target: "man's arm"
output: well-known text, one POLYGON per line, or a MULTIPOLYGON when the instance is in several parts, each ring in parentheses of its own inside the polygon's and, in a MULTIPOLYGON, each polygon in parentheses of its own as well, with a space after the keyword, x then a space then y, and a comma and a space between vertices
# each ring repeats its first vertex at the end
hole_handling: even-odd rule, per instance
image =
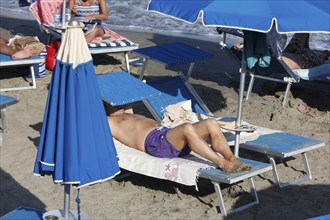
POLYGON ((133 114, 133 110, 130 105, 113 106, 108 103, 109 102, 103 101, 105 107, 106 113, 108 116, 111 115, 119 115, 123 113, 133 114))

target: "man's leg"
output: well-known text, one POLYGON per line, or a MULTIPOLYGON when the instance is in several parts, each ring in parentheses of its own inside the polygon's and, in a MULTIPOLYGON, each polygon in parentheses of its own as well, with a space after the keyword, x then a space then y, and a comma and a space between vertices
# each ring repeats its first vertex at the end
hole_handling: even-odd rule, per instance
POLYGON ((175 149, 181 151, 186 144, 190 147, 192 151, 211 161, 227 172, 234 172, 241 171, 248 168, 246 165, 242 166, 242 162, 241 162, 234 156, 229 147, 226 140, 221 131, 218 124, 214 119, 208 119, 194 124, 184 124, 176 127, 168 131, 166 137, 168 141, 172 144, 175 149), (206 137, 210 137, 213 150, 209 147, 205 140, 206 137), (215 151, 220 153, 224 158, 220 157, 215 151))

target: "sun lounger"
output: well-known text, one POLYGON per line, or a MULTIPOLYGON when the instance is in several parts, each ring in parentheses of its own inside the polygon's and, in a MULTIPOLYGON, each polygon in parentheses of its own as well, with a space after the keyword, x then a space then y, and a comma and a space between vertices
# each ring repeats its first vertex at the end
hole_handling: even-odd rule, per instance
POLYGON ((186 74, 187 74, 188 78, 191 75, 195 62, 211 59, 213 55, 209 53, 199 49, 180 42, 172 42, 163 44, 149 47, 141 48, 133 51, 133 53, 137 54, 143 58, 143 65, 141 69, 140 76, 139 78, 142 79, 145 70, 149 60, 153 60, 166 66, 176 67, 175 66, 186 64, 189 64, 189 68, 186 74))
POLYGON ((43 63, 44 61, 44 57, 40 56, 34 56, 29 58, 16 60, 11 59, 11 57, 7 55, 1 54, 0 55, 0 68, 5 68, 20 66, 29 66, 30 68, 30 70, 32 82, 30 86, 17 87, 7 88, 3 88, 1 85, 0 92, 19 90, 34 89, 36 88, 36 82, 35 78, 34 65, 39 65, 39 63, 43 63))
POLYGON ((0 112, 1 124, 2 124, 1 128, 2 132, 6 131, 7 129, 6 111, 6 108, 11 105, 16 104, 18 102, 17 98, 9 96, 6 96, 0 95, 0 112))
MULTIPOLYGON (((101 39, 96 39, 88 44, 91 54, 105 54, 120 53, 124 53, 127 71, 130 72, 128 53, 133 50, 138 49, 139 45, 122 36, 106 27, 105 28, 105 34, 103 38, 108 38, 103 40, 101 39)), ((32 13, 39 24, 40 28, 44 32, 49 35, 48 44, 54 38, 61 39, 63 29, 53 27, 53 21, 55 8, 62 5, 62 1, 55 0, 53 1, 37 1, 31 4, 30 8, 29 8, 32 13)))
MULTIPOLYGON (((325 145, 325 143, 317 140, 308 138, 258 126, 253 126, 257 129, 253 132, 241 132, 240 139, 241 147, 248 150, 259 152, 265 154, 269 157, 273 168, 274 178, 277 185, 281 187, 307 180, 312 178, 309 164, 307 158, 307 152, 316 149, 325 145), (280 180, 275 161, 275 158, 280 158, 282 159, 301 154, 304 162, 304 171, 306 174, 301 178, 283 183, 280 180)), ((169 77, 164 79, 148 82, 148 84, 161 92, 161 97, 151 97, 144 101, 146 105, 153 115, 158 121, 161 121, 163 114, 163 108, 169 105, 190 99, 192 102, 192 108, 194 112, 210 115, 210 113, 205 104, 199 104, 203 102, 189 82, 182 73, 177 76, 169 77)), ((235 138, 235 134, 230 131, 223 129, 225 135, 229 144, 233 146, 235 138)), ((243 124, 249 125, 245 121, 243 124)))
MULTIPOLYGON (((193 153, 185 157, 181 158, 164 159, 151 156, 143 152, 128 147, 116 140, 114 141, 119 158, 119 164, 121 168, 128 170, 132 172, 141 174, 156 178, 168 180, 190 186, 197 185, 197 178, 202 178, 211 180, 214 185, 218 200, 221 212, 225 216, 229 213, 224 206, 223 197, 221 192, 220 183, 233 184, 243 180, 247 180, 250 186, 253 201, 247 204, 230 211, 238 211, 259 203, 257 194, 252 177, 271 170, 271 165, 246 159, 241 159, 253 167, 251 171, 232 174, 225 173, 208 161, 193 153)), ((115 106, 152 98, 156 99, 160 96, 160 92, 156 90, 125 72, 117 72, 109 74, 97 76, 101 94, 104 100, 115 106)))
MULTIPOLYGON (((301 69, 291 70, 289 66, 281 59, 281 56, 275 57, 274 55, 270 66, 266 68, 260 68, 256 67, 252 70, 248 71, 251 77, 247 91, 246 96, 246 100, 249 100, 254 84, 255 79, 260 79, 283 83, 287 85, 286 86, 285 93, 282 102, 282 106, 286 105, 289 92, 293 83, 299 83, 301 79, 310 81, 315 80, 321 80, 325 79, 330 76, 330 62, 329 60, 318 66, 306 69, 301 69)), ((220 44, 221 48, 233 59, 234 63, 241 67, 242 53, 243 52, 235 50, 232 45, 226 43, 226 32, 237 36, 244 37, 244 35, 238 35, 234 33, 229 30, 222 29, 224 35, 223 40, 220 44)))

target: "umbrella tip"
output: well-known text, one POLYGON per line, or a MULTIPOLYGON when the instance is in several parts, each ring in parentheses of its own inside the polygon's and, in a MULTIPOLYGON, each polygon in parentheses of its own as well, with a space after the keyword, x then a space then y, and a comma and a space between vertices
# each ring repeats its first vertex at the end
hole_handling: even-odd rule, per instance
POLYGON ((75 20, 71 20, 68 24, 68 27, 82 27, 82 24, 79 24, 81 23, 75 20))

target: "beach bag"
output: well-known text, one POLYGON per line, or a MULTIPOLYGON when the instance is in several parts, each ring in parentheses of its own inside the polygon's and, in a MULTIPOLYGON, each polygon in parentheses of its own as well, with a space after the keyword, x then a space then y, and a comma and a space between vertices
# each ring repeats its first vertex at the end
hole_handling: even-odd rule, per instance
POLYGON ((13 40, 12 40, 10 44, 14 50, 20 51, 26 48, 27 47, 32 48, 34 49, 34 53, 33 56, 37 56, 38 55, 45 49, 45 45, 39 41, 38 37, 26 36, 15 36, 13 40))
POLYGON ((55 40, 53 41, 51 41, 49 45, 46 45, 47 56, 46 57, 46 68, 51 71, 54 69, 56 62, 56 55, 59 48, 61 44, 61 41, 55 40))
POLYGON ((199 114, 192 111, 192 104, 191 100, 187 100, 185 101, 179 102, 175 104, 169 105, 164 108, 163 116, 161 124, 164 126, 169 127, 175 127, 184 123, 192 123, 197 122, 206 118, 208 117, 203 117, 202 114, 199 114))

